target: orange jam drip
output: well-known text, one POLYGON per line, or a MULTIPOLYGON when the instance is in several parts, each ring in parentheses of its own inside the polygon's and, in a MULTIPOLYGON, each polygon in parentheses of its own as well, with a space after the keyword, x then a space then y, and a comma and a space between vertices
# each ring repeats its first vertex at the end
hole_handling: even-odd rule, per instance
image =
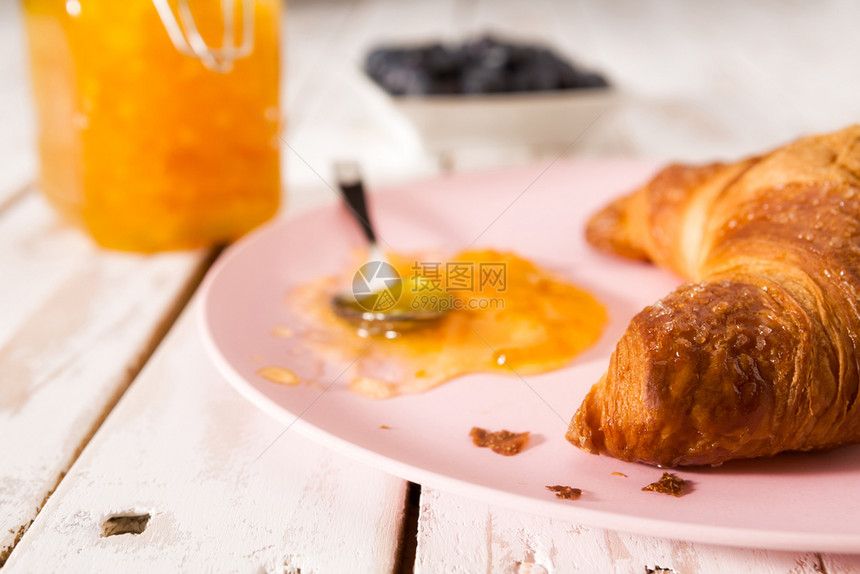
MULTIPOLYGON (((567 282, 555 274, 513 254, 488 251, 465 251, 438 267, 440 274, 432 279, 440 282, 454 299, 453 309, 437 322, 390 339, 382 335, 367 338, 359 336, 355 327, 338 318, 331 309, 331 296, 344 284, 334 278, 325 278, 299 288, 287 296, 290 307, 304 317, 308 327, 300 337, 312 352, 325 360, 348 364, 355 361, 343 376, 353 391, 372 398, 385 398, 424 391, 460 375, 471 373, 495 373, 521 376, 546 372, 566 366, 580 353, 597 341, 607 321, 607 311, 590 293, 567 282), (481 269, 492 268, 504 275, 480 278, 481 269), (474 269, 471 284, 463 270, 474 269)), ((427 264, 416 265, 414 258, 394 256, 392 263, 404 279, 404 297, 420 297, 420 293, 407 293, 419 272, 426 281, 427 264)))

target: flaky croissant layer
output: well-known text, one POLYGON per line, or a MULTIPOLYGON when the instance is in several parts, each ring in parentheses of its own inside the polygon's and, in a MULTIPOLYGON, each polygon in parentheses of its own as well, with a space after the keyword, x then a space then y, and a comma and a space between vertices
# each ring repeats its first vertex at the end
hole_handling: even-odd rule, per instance
POLYGON ((616 201, 592 218, 585 233, 592 246, 626 257, 651 260, 693 280, 635 316, 617 346, 605 375, 595 384, 572 419, 566 438, 581 448, 625 460, 665 466, 715 464, 732 459, 772 455, 784 451, 823 449, 860 441, 860 369, 860 125, 833 134, 805 138, 764 155, 731 164, 714 164, 702 167, 669 166, 635 193, 616 201))

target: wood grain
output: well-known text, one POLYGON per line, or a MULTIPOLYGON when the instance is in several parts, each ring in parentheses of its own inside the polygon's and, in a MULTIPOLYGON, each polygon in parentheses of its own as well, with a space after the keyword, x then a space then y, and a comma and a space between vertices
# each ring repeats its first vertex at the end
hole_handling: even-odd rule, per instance
POLYGON ((853 557, 823 557, 817 553, 784 552, 744 549, 670 540, 587 527, 510 510, 431 489, 423 489, 420 509, 416 573, 468 573, 477 572, 544 573, 624 573, 666 569, 667 573, 702 574, 737 572, 812 574, 826 572, 849 572, 860 566, 860 559, 853 557))
POLYGON ((180 572, 391 572, 395 565, 407 483, 335 454, 289 431, 281 436, 283 428, 241 398, 209 364, 190 309, 95 436, 11 556, 4 572, 38 572, 54 570, 59 564, 67 571, 180 572), (143 533, 102 537, 104 520, 118 514, 151 515, 143 533))
POLYGON ((129 383, 158 340, 187 289, 194 287, 207 255, 202 251, 143 256, 101 251, 80 233, 63 225, 38 194, 29 193, 0 215, 0 341, 0 554, 10 547, 31 521, 95 429, 129 383))

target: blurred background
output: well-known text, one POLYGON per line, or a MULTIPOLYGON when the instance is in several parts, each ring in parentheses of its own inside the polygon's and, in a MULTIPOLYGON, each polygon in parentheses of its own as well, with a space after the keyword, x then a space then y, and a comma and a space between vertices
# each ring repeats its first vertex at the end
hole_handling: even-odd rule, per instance
MULTIPOLYGON (((835 130, 860 118, 860 36, 856 33, 860 4, 851 0, 810 2, 775 0, 709 2, 614 0, 600 2, 551 0, 293 0, 284 6, 282 34, 282 174, 290 210, 335 198, 319 181, 328 176, 333 159, 357 158, 374 184, 381 185, 431 176, 438 173, 549 160, 561 154, 572 157, 618 156, 690 161, 733 158, 764 150, 805 134, 835 130), (502 144, 429 146, 414 123, 396 107, 394 100, 363 74, 365 56, 379 45, 410 45, 434 42, 457 43, 487 33, 515 41, 541 43, 574 63, 604 75, 616 90, 610 106, 583 134, 571 132, 569 145, 502 144)), ((19 1, 0 1, 0 153, 6 160, 0 178, 0 190, 16 189, 32 180, 36 172, 35 117, 29 82, 25 35, 19 1)))

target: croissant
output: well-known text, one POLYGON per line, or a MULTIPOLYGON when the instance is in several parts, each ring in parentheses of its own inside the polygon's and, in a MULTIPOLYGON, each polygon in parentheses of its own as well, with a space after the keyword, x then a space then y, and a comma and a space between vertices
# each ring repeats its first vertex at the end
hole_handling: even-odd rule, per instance
POLYGON ((691 280, 635 316, 618 343, 604 376, 593 386, 572 419, 566 439, 586 451, 660 466, 715 465, 731 459, 768 456, 785 451, 807 451, 860 442, 860 131, 860 124, 832 134, 804 138, 764 155, 729 164, 718 163, 697 167, 670 165, 637 191, 614 202, 589 220, 585 237, 596 248, 630 258, 650 260, 691 280))

